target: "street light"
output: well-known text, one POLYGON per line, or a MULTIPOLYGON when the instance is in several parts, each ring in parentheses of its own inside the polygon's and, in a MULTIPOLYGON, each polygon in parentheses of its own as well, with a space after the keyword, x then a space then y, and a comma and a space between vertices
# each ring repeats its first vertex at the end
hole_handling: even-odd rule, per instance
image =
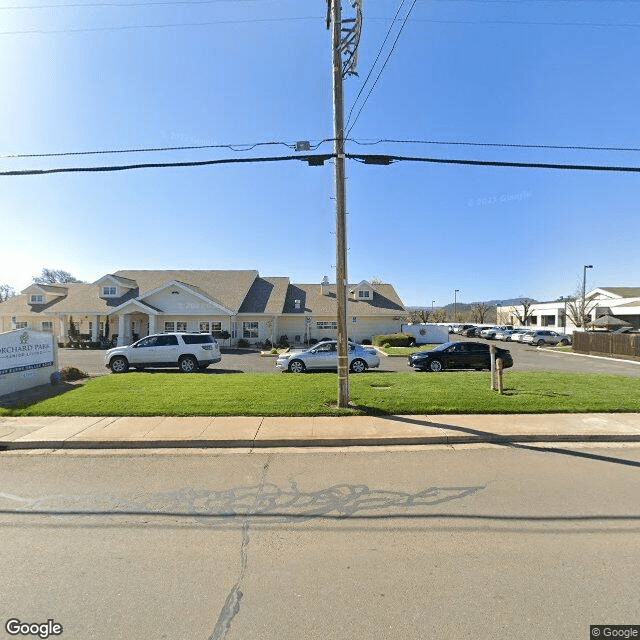
POLYGON ((457 294, 460 290, 459 289, 455 289, 454 292, 454 322, 458 321, 457 320, 457 294))
POLYGON ((594 265, 584 265, 583 270, 583 276, 582 299, 581 310, 582 324, 581 322, 583 331, 586 327, 585 321, 586 309, 586 269, 592 269, 594 265))

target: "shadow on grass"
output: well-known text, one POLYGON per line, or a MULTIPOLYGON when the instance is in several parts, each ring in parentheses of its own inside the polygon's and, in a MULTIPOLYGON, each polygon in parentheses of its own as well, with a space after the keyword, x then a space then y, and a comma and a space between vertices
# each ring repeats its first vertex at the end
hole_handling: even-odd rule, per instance
POLYGON ((62 382, 55 385, 48 384, 9 394, 0 397, 0 408, 9 409, 22 409, 38 403, 49 398, 57 396, 80 387, 86 379, 85 380, 72 383, 68 382, 62 382))

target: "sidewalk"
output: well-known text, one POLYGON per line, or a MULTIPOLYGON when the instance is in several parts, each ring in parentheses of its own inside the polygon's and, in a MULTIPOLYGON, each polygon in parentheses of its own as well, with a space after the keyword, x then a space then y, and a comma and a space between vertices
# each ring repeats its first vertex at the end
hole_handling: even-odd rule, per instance
POLYGON ((640 442, 640 414, 545 414, 491 415, 300 417, 287 418, 271 417, 0 417, 0 450, 44 449, 119 449, 188 448, 236 448, 424 445, 441 444, 525 442, 640 442))

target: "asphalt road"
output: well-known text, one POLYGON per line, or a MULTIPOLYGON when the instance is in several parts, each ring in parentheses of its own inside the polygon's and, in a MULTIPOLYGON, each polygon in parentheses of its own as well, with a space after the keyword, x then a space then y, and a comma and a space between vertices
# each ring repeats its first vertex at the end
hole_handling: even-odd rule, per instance
MULTIPOLYGON (((496 345, 510 350, 514 360, 513 371, 559 371, 585 373, 601 373, 640 377, 640 362, 629 363, 617 360, 588 357, 513 343, 497 342, 496 345)), ((237 350, 224 350, 221 362, 208 368, 207 373, 277 372, 274 357, 262 357, 256 352, 237 350)), ((103 375, 111 372, 104 367, 104 351, 93 350, 59 349, 59 367, 75 366, 92 375, 103 375)), ((407 357, 386 357, 381 354, 381 366, 376 371, 414 372, 407 365, 407 357)), ((469 340, 454 335, 453 340, 469 340)), ((419 373, 419 375, 435 375, 428 373, 419 373)))
POLYGON ((2 579, 0 594, 3 618, 39 623, 51 619, 63 626, 63 639, 167 638, 173 640, 416 639, 465 638, 498 640, 563 638, 588 639, 590 624, 640 624, 640 508, 640 448, 544 448, 513 446, 475 448, 453 447, 384 451, 267 451, 130 454, 85 453, 2 453, 0 506, 2 579))

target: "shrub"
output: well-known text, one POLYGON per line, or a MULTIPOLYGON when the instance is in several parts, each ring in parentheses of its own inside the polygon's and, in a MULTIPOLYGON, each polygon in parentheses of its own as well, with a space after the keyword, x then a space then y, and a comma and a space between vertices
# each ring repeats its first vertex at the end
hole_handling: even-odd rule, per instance
POLYGON ((414 340, 413 336, 400 333, 389 335, 374 336, 373 340, 373 344, 377 346, 382 346, 407 347, 411 345, 411 341, 414 340))
POLYGON ((63 368, 60 372, 60 378, 64 381, 73 381, 83 379, 89 377, 87 373, 80 370, 75 367, 70 366, 63 368))
POLYGON ((274 347, 274 348, 271 349, 270 353, 274 355, 278 354, 278 349, 274 347))
POLYGON ((246 339, 242 338, 238 340, 237 345, 240 348, 247 348, 250 346, 248 341, 246 339))
POLYGON ((287 335, 282 335, 279 340, 278 342, 278 346, 282 348, 286 348, 290 346, 287 335))
POLYGON ((363 345, 371 345, 372 343, 370 339, 366 338, 361 341, 362 346, 363 345))
POLYGON ((309 345, 314 345, 318 343, 318 340, 314 338, 311 338, 309 341, 309 345))

